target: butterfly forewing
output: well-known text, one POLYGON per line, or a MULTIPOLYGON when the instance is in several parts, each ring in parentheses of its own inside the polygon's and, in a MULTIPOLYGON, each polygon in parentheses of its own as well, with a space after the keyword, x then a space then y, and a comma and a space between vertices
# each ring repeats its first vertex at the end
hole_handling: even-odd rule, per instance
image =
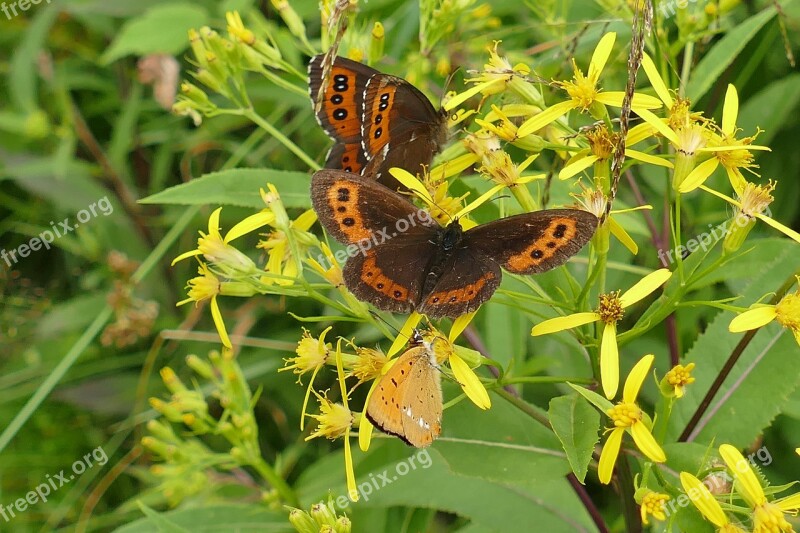
POLYGON ((367 409, 367 415, 371 422, 383 431, 398 436, 410 445, 417 447, 427 447, 441 433, 442 402, 439 369, 433 365, 427 349, 421 345, 407 350, 388 370, 381 378, 370 399, 367 409))
POLYGON ((597 228, 598 220, 593 214, 582 210, 568 209, 553 209, 512 216, 475 227, 464 234, 464 244, 469 248, 477 251, 495 260, 507 271, 518 274, 531 274, 547 271, 566 262, 570 257, 578 253, 591 238, 597 228))

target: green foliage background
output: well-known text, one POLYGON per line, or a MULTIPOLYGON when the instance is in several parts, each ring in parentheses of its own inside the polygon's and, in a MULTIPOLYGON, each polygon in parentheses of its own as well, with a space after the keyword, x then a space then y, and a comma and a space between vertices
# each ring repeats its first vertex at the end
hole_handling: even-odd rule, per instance
MULTIPOLYGON (((0 248, 9 250, 106 196, 115 209, 11 267, 0 262, 0 502, 6 506, 99 445, 110 461, 93 469, 1 528, 16 531, 95 531, 214 530, 291 531, 284 510, 259 503, 259 489, 221 483, 170 512, 163 495, 153 490, 149 456, 138 447, 142 423, 157 416, 144 399, 167 393, 154 371, 164 366, 185 370, 184 356, 219 347, 208 311, 175 307, 196 267, 187 261, 171 269, 170 260, 195 245, 196 233, 216 205, 224 205, 224 228, 263 207, 257 188, 275 182, 290 213, 308 207, 308 167, 244 117, 223 116, 195 125, 160 108, 136 75, 136 58, 151 53, 175 54, 186 79, 187 30, 206 24, 223 28, 225 11, 259 9, 286 59, 302 71, 306 60, 270 3, 240 0, 110 2, 93 0, 51 0, 10 19, 0 13, 0 248), (143 300, 159 304, 156 320, 125 347, 100 342, 105 325, 119 319, 107 301, 117 281, 143 300), (113 250, 142 265, 131 281, 110 269, 108 255, 113 250), (187 330, 209 335, 183 338, 187 330)), ((482 413, 464 401, 445 412, 444 439, 430 449, 431 468, 415 470, 347 510, 356 531, 531 531, 595 531, 595 526, 565 478, 572 464, 557 438, 496 396, 491 410, 482 413)), ((740 94, 739 126, 747 133, 763 128, 757 142, 773 149, 759 156, 760 175, 779 180, 771 215, 796 229, 800 224, 800 120, 800 74, 788 63, 781 31, 785 28, 789 47, 798 52, 798 2, 783 1, 781 21, 768 1, 737 5, 720 19, 718 32, 699 31, 685 18, 706 5, 699 1, 663 22, 676 56, 688 42, 695 50, 687 91, 697 109, 719 118, 726 85, 734 82, 740 94)), ((255 407, 263 454, 294 487, 304 508, 325 497, 345 494, 341 442, 305 441, 297 426, 304 392, 290 375, 276 373, 300 337, 300 324, 286 312, 312 316, 322 310, 311 301, 263 297, 249 301, 221 300, 229 329, 262 342, 242 349, 237 359, 253 389, 262 389, 255 407)), ((672 469, 688 468, 699 447, 728 442, 743 448, 766 445, 774 461, 762 471, 776 485, 800 479, 800 461, 793 450, 800 444, 800 350, 788 333, 771 343, 783 330, 775 324, 757 333, 721 392, 748 370, 749 376, 691 444, 669 449, 672 469)), ((614 54, 626 49, 631 29, 615 16, 612 2, 496 0, 490 4, 501 25, 477 35, 458 25, 436 45, 434 55, 456 58, 464 69, 481 69, 488 45, 498 39, 512 63, 526 61, 545 79, 568 76, 570 48, 584 65, 600 35, 611 29, 620 34, 614 54)), ((529 337, 530 326, 548 312, 489 303, 477 320, 489 354, 523 374, 590 376, 576 343, 565 336, 529 337)), ((724 266, 693 299, 706 301, 725 293, 740 295, 745 306, 779 287, 800 266, 800 246, 758 226, 748 243, 752 250, 724 266)), ((732 314, 707 307, 683 307, 677 315, 678 338, 687 362, 697 362, 696 382, 673 414, 668 434, 677 436, 740 337, 726 330, 732 314)), ((386 26, 386 69, 401 75, 416 72, 416 83, 435 95, 446 81, 418 62, 419 6, 413 1, 373 0, 361 4, 354 31, 367 35, 374 20, 386 26)), ((315 122, 309 100, 277 88, 257 75, 247 82, 256 110, 320 162, 329 142, 315 122)), ((414 451, 393 440, 378 439, 368 453, 355 452, 357 478, 391 468, 414 451)), ((698 235, 730 214, 714 197, 698 195, 685 205, 684 236, 698 235)), ((618 500, 590 468, 586 487, 612 530, 624 531, 618 500)), ((623 349, 623 376, 642 354, 652 352, 667 365, 663 328, 656 328, 623 349)), ((634 258, 620 247, 612 249, 612 264, 657 264, 645 224, 630 216, 625 226, 649 256, 634 258)), ((638 179, 658 221, 663 215, 664 180, 648 167, 638 179)), ((524 401, 546 409, 552 397, 570 393, 562 384, 525 386, 524 401)), ((291 2, 313 36, 320 35, 317 1, 291 2)), ((624 56, 614 55, 603 85, 624 87, 624 56)), ((629 287, 640 275, 620 267, 609 272, 608 286, 629 287)), ((362 346, 377 340, 374 333, 353 328, 335 333, 358 337, 362 346)), ((556 272, 539 277, 543 288, 558 287, 556 272)), ((320 387, 336 388, 334 373, 322 373, 320 387)), ((569 416, 571 405, 549 406, 569 416)), ((463 70, 451 84, 463 89, 463 70)), ((445 382, 445 398, 456 392, 445 382)), ((711 183, 725 183, 720 172, 711 183)), ((634 203, 625 190, 621 201, 634 203)))

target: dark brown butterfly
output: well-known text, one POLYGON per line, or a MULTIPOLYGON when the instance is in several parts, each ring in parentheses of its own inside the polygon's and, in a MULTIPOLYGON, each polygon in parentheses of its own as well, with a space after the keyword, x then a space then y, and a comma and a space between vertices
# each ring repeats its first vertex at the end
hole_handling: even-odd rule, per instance
POLYGON ((417 207, 404 197, 369 178, 338 170, 320 170, 313 175, 311 186, 312 203, 322 225, 337 240, 347 245, 348 258, 343 270, 345 284, 354 295, 382 310, 406 313, 414 310, 432 317, 457 317, 472 311, 488 300, 500 284, 503 269, 516 274, 539 273, 563 264, 589 241, 599 223, 597 217, 586 211, 570 209, 545 210, 508 217, 464 231, 456 219, 445 228, 436 223, 426 211, 417 207))
POLYGON ((414 174, 421 173, 421 166, 430 164, 447 140, 447 114, 443 111, 437 111, 425 95, 404 79, 382 73, 361 63, 336 56, 328 74, 323 72, 324 53, 311 58, 308 71, 310 96, 319 123, 334 142, 326 158, 325 168, 339 169, 371 177, 392 188, 401 186, 388 172, 389 168, 400 167, 414 174), (327 86, 320 92, 325 74, 327 78, 327 86))

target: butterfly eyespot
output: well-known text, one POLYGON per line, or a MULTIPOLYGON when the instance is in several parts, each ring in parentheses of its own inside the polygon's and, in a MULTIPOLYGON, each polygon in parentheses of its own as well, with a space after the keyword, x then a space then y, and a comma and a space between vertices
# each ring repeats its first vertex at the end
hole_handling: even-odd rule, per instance
POLYGON ((336 109, 333 113, 333 117, 337 120, 342 120, 346 118, 348 114, 346 110, 342 108, 338 108, 340 109, 336 109))
POLYGON ((449 301, 451 302, 455 302, 457 299, 457 297, 455 296, 451 296, 453 297, 450 297, 449 301))
POLYGON ((350 192, 348 188, 342 187, 337 190, 338 196, 337 195, 337 200, 341 202, 349 202, 350 192))
POLYGON ((551 241, 546 244, 546 246, 549 248, 555 248, 557 245, 557 243, 553 241, 551 241))
POLYGON ((541 259, 543 256, 544 255, 542 251, 538 249, 534 249, 530 254, 532 258, 537 259, 541 259))
POLYGON ((397 290, 395 290, 394 293, 395 298, 400 298, 402 295, 401 291, 397 290))
POLYGON ((343 218, 342 223, 346 226, 350 227, 356 224, 354 219, 350 217, 343 218))
POLYGON ((375 117, 374 122, 376 125, 381 123, 383 119, 381 114, 379 114, 375 117))
POLYGON ((347 76, 341 74, 333 76, 334 82, 340 84, 344 84, 348 81, 347 76))
POLYGON ((348 85, 346 84, 338 84, 334 85, 334 90, 338 92, 347 92, 348 90, 348 85))
POLYGON ((350 157, 345 155, 345 156, 342 157, 342 162, 345 163, 349 162, 350 158, 350 157))
POLYGON ((373 276, 373 272, 371 271, 367 271, 365 275, 368 277, 372 277, 373 276))
POLYGON ((348 166, 343 169, 343 170, 347 172, 352 172, 352 167, 348 166))
POLYGON ((380 138, 380 137, 382 134, 382 127, 381 129, 380 127, 375 130, 374 137, 376 139, 380 138))
POLYGON ((379 289, 383 289, 384 287, 384 283, 379 283, 381 282, 377 283, 376 287, 379 289))
POLYGON ((555 238, 559 238, 559 239, 564 237, 567 229, 567 226, 564 224, 559 224, 556 228, 553 234, 555 238))
POLYGON ((432 297, 432 302, 435 303, 436 303, 441 299, 438 297, 434 297, 433 299, 432 297))
POLYGON ((343 206, 339 206, 337 209, 338 212, 343 213, 347 211, 347 208, 343 206))
POLYGON ((388 103, 389 99, 389 94, 387 93, 385 93, 380 96, 380 101, 383 103, 388 103))
POLYGON ((343 96, 339 94, 335 94, 331 97, 330 101, 335 105, 340 105, 344 100, 343 96))

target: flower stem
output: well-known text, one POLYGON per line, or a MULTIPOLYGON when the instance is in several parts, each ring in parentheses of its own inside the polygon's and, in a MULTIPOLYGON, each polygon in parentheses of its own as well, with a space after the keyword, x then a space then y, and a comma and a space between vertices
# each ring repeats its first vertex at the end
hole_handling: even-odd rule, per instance
POLYGON ((293 142, 285 136, 269 122, 259 115, 252 109, 247 108, 239 110, 231 110, 226 113, 240 115, 246 117, 265 130, 305 163, 313 170, 319 170, 321 167, 293 142))
POLYGON ((273 468, 269 465, 259 456, 255 456, 250 464, 280 495, 287 504, 295 507, 299 507, 299 501, 296 495, 283 478, 278 475, 273 468))

